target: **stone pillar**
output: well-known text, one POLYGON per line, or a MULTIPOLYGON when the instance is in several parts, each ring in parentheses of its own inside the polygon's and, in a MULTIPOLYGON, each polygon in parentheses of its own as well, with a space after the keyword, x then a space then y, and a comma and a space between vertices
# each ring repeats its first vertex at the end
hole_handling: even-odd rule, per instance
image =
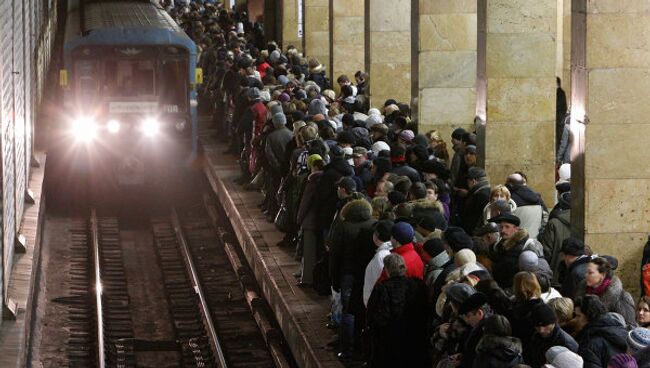
POLYGON ((572 130, 575 140, 572 166, 572 227, 596 253, 616 256, 619 261, 618 275, 622 277, 625 286, 633 292, 638 289, 639 263, 650 226, 650 167, 646 162, 650 149, 647 141, 650 134, 650 106, 645 101, 650 92, 650 45, 644 35, 650 34, 650 3, 646 1, 614 1, 592 0, 573 2, 573 59, 572 130))
MULTIPOLYGON (((316 57, 323 65, 328 66, 330 57, 330 23, 329 14, 330 16, 329 0, 305 0, 305 22, 304 45, 304 52, 307 57, 316 57)), ((328 69, 326 73, 330 74, 331 70, 328 69)))
POLYGON ((331 63, 330 67, 332 83, 338 94, 339 89, 336 79, 340 74, 346 74, 352 81, 355 71, 365 69, 365 9, 364 0, 330 0, 330 17, 331 27, 330 46, 331 63))
POLYGON ((299 12, 303 11, 299 8, 304 0, 282 0, 282 49, 286 50, 288 45, 293 45, 300 51, 302 51, 302 35, 299 35, 299 12))
POLYGON ((563 43, 562 52, 562 58, 563 62, 562 69, 562 74, 558 75, 562 78, 562 87, 564 90, 568 99, 567 104, 570 105, 571 87, 571 22, 572 16, 571 18, 572 11, 571 0, 563 0, 562 25, 562 39, 563 43))
POLYGON ((507 175, 515 171, 522 171, 527 175, 529 185, 541 194, 548 205, 554 204, 555 120, 556 82, 555 78, 556 52, 555 36, 557 15, 556 10, 557 0, 487 0, 486 17, 486 53, 485 57, 487 82, 487 122, 485 138, 485 166, 492 183, 504 183, 507 175))
POLYGON ((453 130, 458 127, 462 127, 472 132, 474 128, 473 121, 475 113, 477 62, 477 0, 420 0, 419 63, 419 125, 422 133, 432 129, 438 130, 445 141, 449 142, 453 130))
POLYGON ((401 102, 411 103, 411 0, 371 0, 368 4, 369 8, 368 21, 369 39, 368 50, 370 93, 370 105, 374 107, 381 107, 389 97, 401 102))

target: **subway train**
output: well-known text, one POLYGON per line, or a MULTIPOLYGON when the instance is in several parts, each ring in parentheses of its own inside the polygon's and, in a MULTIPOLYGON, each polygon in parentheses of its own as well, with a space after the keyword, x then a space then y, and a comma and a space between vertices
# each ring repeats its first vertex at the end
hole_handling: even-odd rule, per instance
POLYGON ((202 70, 196 67, 197 46, 156 1, 126 1, 69 0, 63 48, 63 66, 59 73, 59 83, 62 89, 63 104, 57 128, 58 151, 72 170, 115 181, 119 185, 139 185, 160 180, 158 173, 171 170, 172 163, 187 162, 198 150, 197 85, 202 83, 202 70))

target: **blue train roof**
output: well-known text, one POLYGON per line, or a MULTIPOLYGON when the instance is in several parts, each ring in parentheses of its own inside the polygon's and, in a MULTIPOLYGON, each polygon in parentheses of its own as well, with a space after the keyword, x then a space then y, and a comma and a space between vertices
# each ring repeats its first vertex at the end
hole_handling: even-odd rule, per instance
POLYGON ((196 55, 196 45, 184 32, 167 13, 164 9, 157 5, 149 2, 128 2, 112 1, 85 4, 82 9, 78 8, 69 9, 68 20, 64 50, 69 51, 81 45, 112 45, 116 44, 127 45, 177 45, 186 47, 192 55, 196 55))

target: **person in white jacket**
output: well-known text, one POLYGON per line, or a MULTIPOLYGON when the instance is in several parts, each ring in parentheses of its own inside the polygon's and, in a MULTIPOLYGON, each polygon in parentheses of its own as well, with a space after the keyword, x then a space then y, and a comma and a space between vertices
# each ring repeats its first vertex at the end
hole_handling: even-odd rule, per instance
POLYGON ((392 246, 390 239, 391 239, 391 230, 394 222, 390 220, 379 220, 375 226, 373 236, 373 242, 377 248, 375 254, 367 266, 365 272, 363 292, 363 302, 366 307, 369 299, 375 285, 379 279, 384 268, 384 258, 391 253, 392 246))

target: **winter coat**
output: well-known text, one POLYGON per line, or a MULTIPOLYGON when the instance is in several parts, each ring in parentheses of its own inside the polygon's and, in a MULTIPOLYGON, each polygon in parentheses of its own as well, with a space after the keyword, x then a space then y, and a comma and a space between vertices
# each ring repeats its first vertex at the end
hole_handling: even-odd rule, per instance
POLYGON ((517 207, 514 213, 521 221, 520 227, 527 229, 532 238, 536 238, 540 231, 545 226, 548 221, 548 211, 540 194, 535 192, 527 186, 513 185, 507 184, 506 187, 510 190, 512 200, 516 203, 517 207))
MULTIPOLYGON (((633 298, 630 293, 624 290, 621 280, 616 276, 612 276, 611 281, 609 285, 603 294, 599 296, 600 301, 602 302, 608 312, 612 312, 620 314, 624 318, 627 325, 630 326, 636 326, 636 305, 633 298)), ((576 292, 576 298, 586 295, 586 281, 582 280, 578 285, 576 292)))
POLYGON ((371 217, 372 209, 370 205, 366 200, 361 199, 351 201, 345 205, 341 211, 343 221, 340 225, 333 229, 330 246, 329 259, 330 275, 333 287, 338 290, 340 287, 341 276, 346 275, 351 275, 355 276, 355 283, 359 283, 362 288, 365 269, 368 263, 375 253, 375 248, 372 240, 373 230, 372 228, 376 221, 371 217))
POLYGON ((330 164, 326 166, 317 189, 318 194, 317 199, 317 223, 321 229, 329 229, 337 209, 336 206, 338 200, 336 183, 341 177, 354 175, 354 171, 351 165, 344 158, 335 158, 330 164))
POLYGON ((532 309, 537 305, 545 303, 540 299, 531 299, 524 301, 519 301, 514 304, 510 318, 513 334, 516 337, 520 339, 524 350, 528 349, 530 340, 535 331, 534 325, 531 318, 532 309))
POLYGON ((484 180, 479 182, 473 187, 469 191, 462 210, 461 211, 461 216, 462 228, 469 234, 473 234, 476 228, 482 226, 482 211, 489 202, 491 189, 488 181, 484 180))
POLYGON ((559 274, 560 264, 563 260, 560 254, 563 241, 571 235, 570 223, 571 209, 556 212, 556 216, 549 221, 542 234, 540 234, 539 239, 543 246, 544 252, 544 256, 549 263, 550 266, 553 273, 553 283, 556 284, 559 280, 559 274))
POLYGON ((392 368, 397 367, 430 368, 432 363, 429 355, 426 326, 428 318, 427 306, 425 300, 425 286, 421 280, 405 277, 391 277, 383 283, 377 284, 369 299, 367 313, 367 321, 371 337, 371 352, 370 367, 383 367, 392 368))
POLYGON ((432 291, 429 300, 435 303, 439 297, 442 292, 443 287, 446 285, 446 279, 451 272, 452 272, 457 268, 454 261, 453 257, 450 257, 449 261, 442 266, 442 270, 435 280, 434 282, 432 291))
POLYGON ((372 182, 373 178, 371 171, 372 161, 368 161, 358 167, 354 167, 355 175, 358 179, 358 181, 362 183, 362 186, 357 190, 365 192, 368 185, 372 182))
POLYGON ((576 300, 575 299, 578 286, 585 278, 587 264, 591 259, 591 257, 584 255, 577 259, 569 266, 564 275, 562 280, 560 280, 562 286, 560 291, 563 296, 576 300))
POLYGON ((563 330, 560 326, 556 324, 554 329, 548 338, 543 338, 537 333, 535 333, 530 340, 528 348, 524 350, 524 359, 527 364, 534 368, 541 368, 546 362, 545 354, 548 349, 554 346, 563 346, 575 353, 578 351, 578 344, 573 337, 563 330))
POLYGON ((434 284, 436 280, 443 271, 443 267, 450 259, 447 253, 444 251, 436 256, 431 258, 426 264, 424 273, 425 277, 425 282, 428 289, 432 290, 434 284))
POLYGON ((521 229, 509 239, 504 239, 496 244, 490 257, 493 262, 493 278, 502 288, 507 289, 511 288, 513 284, 513 277, 519 270, 519 255, 525 250, 525 246, 529 238, 526 230, 521 229))
POLYGON ((584 368, 606 368, 611 357, 617 354, 626 352, 628 348, 627 345, 627 331, 623 325, 617 320, 611 316, 605 315, 598 320, 588 323, 580 332, 577 336, 576 340, 579 346, 578 353, 583 359, 584 363, 584 368))
POLYGON ((315 199, 317 196, 317 187, 323 172, 316 172, 311 174, 307 178, 307 182, 301 198, 297 216, 297 224, 304 230, 314 231, 318 228, 316 222, 317 213, 315 206, 315 199))
POLYGON ((409 243, 395 248, 390 252, 400 255, 404 260, 406 266, 407 272, 407 276, 418 279, 423 280, 424 276, 424 266, 422 261, 420 257, 417 252, 416 252, 412 243, 409 243))
POLYGON ((392 247, 391 242, 385 242, 377 248, 373 257, 366 267, 364 278, 363 298, 364 304, 367 306, 371 294, 384 269, 383 259, 390 254, 392 247))
POLYGON ((474 360, 473 368, 513 368, 522 363, 523 363, 522 352, 522 346, 520 340, 514 337, 505 337, 490 335, 484 335, 476 348, 477 355, 474 360))
POLYGON ((405 164, 393 164, 393 168, 392 168, 391 172, 399 176, 406 176, 410 179, 412 183, 421 182, 421 177, 419 172, 413 168, 405 164))
POLYGON ((270 167, 276 174, 280 174, 283 168, 285 155, 285 150, 287 143, 293 139, 293 135, 292 131, 283 126, 277 127, 266 137, 265 154, 266 159, 270 167))
POLYGON ((330 82, 326 76, 326 71, 321 71, 323 72, 311 73, 307 76, 307 80, 309 80, 313 81, 320 87, 321 91, 331 88, 330 82))

